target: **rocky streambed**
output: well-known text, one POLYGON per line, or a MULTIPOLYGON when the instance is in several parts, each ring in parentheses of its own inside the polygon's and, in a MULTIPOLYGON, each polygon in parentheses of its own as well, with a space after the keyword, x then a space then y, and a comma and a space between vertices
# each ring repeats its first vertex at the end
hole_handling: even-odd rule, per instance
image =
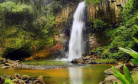
POLYGON ((42 66, 38 65, 29 65, 21 63, 19 60, 15 60, 15 61, 8 59, 4 58, 0 58, 0 68, 22 68, 26 69, 24 68, 29 69, 44 69, 45 70, 54 69, 67 68, 67 66, 65 65, 57 65, 59 66, 53 65, 40 65, 42 66))
POLYGON ((15 74, 10 76, 6 75, 2 75, 0 78, 0 84, 6 83, 4 82, 7 81, 6 84, 12 84, 10 83, 17 84, 45 84, 44 79, 43 81, 43 76, 40 75, 38 78, 31 77, 27 75, 22 75, 22 76, 19 74, 15 73, 15 74))

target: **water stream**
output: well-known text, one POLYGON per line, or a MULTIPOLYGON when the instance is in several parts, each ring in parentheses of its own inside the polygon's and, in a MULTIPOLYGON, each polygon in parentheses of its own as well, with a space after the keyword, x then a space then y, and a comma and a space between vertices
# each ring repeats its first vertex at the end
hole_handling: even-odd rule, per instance
POLYGON ((74 17, 72 28, 70 39, 69 44, 69 55, 68 59, 71 60, 77 58, 81 58, 82 54, 84 51, 84 47, 83 34, 83 30, 85 27, 85 23, 84 19, 85 13, 85 2, 81 2, 81 4, 80 2, 75 12, 74 17))

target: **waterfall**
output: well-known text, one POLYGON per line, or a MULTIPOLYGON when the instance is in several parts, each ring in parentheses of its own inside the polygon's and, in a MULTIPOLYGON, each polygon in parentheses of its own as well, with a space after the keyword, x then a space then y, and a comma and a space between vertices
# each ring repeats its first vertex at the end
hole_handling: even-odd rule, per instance
POLYGON ((83 52, 84 54, 84 47, 83 34, 83 30, 85 27, 85 20, 84 22, 85 16, 85 2, 81 2, 81 4, 80 2, 75 12, 74 17, 72 28, 71 34, 69 42, 69 55, 68 60, 76 59, 77 58, 81 58, 82 54, 83 52))

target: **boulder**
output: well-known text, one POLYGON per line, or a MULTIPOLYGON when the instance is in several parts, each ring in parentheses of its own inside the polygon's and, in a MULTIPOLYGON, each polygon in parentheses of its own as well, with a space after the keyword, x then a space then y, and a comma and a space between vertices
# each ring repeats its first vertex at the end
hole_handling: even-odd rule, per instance
POLYGON ((81 59, 85 60, 88 60, 92 57, 90 56, 86 56, 81 59))
POLYGON ((100 84, 114 84, 115 81, 119 81, 114 75, 110 75, 106 77, 104 81, 99 83, 100 84))
POLYGON ((22 84, 26 84, 24 80, 19 80, 19 83, 22 84))
POLYGON ((85 63, 88 64, 95 64, 97 63, 93 60, 86 60, 85 63))
POLYGON ((0 84, 3 84, 4 82, 6 80, 0 77, 0 84))
POLYGON ((41 75, 36 79, 40 81, 40 83, 45 84, 43 78, 43 76, 41 75))
POLYGON ((9 66, 3 66, 0 68, 5 69, 9 68, 9 66))
POLYGON ((27 75, 23 75, 21 78, 22 80, 26 80, 31 78, 27 75))
POLYGON ((70 62, 73 63, 78 63, 78 60, 76 59, 74 59, 70 62))
POLYGON ((15 73, 14 76, 16 79, 20 79, 21 77, 19 74, 15 73))
MULTIPOLYGON (((121 64, 114 67, 122 73, 123 73, 123 66, 126 64, 121 64)), ((114 72, 115 71, 111 68, 106 70, 105 69, 104 74, 111 75, 113 74, 110 72, 114 72)))
POLYGON ((34 84, 40 84, 42 83, 38 80, 34 80, 34 84))

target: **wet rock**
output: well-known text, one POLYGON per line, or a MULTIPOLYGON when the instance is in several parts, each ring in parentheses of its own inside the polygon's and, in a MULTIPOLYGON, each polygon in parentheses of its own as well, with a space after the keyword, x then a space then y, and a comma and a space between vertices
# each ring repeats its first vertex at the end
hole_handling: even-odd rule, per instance
POLYGON ((0 68, 5 69, 9 68, 9 66, 3 66, 0 68))
POLYGON ((16 79, 20 79, 21 77, 19 74, 15 73, 14 76, 16 79))
POLYGON ((3 84, 4 82, 6 80, 0 77, 0 84, 3 84))
POLYGON ((79 60, 75 59, 70 62, 72 63, 78 63, 78 61, 79 60))
POLYGON ((81 59, 85 60, 89 60, 90 58, 90 56, 87 56, 81 59))
POLYGON ((15 79, 15 77, 16 76, 12 75, 10 77, 11 81, 13 79, 15 79))
POLYGON ((104 81, 99 83, 100 84, 114 84, 115 81, 119 81, 114 75, 110 75, 106 77, 104 81))
POLYGON ((9 66, 9 63, 5 63, 5 66, 9 66))
POLYGON ((22 80, 26 80, 31 78, 27 75, 23 75, 21 78, 22 80))
POLYGON ((81 58, 80 60, 79 58, 78 63, 84 63, 84 62, 81 58))
MULTIPOLYGON (((120 65, 115 66, 116 69, 122 73, 123 73, 123 68, 124 64, 120 64, 120 65)), ((104 74, 111 75, 113 74, 110 72, 114 72, 115 71, 111 68, 106 70, 105 69, 104 74)))
MULTIPOLYGON (((26 84, 24 80, 19 80, 19 83, 22 84, 26 84)), ((30 84, 32 84, 31 82, 30 84)))
POLYGON ((126 65, 129 70, 132 71, 134 67, 135 68, 136 67, 135 64, 130 61, 126 64, 126 65))
POLYGON ((36 79, 40 81, 40 83, 45 84, 43 78, 43 76, 41 75, 36 79))
POLYGON ((34 84, 40 84, 42 83, 38 80, 34 80, 34 84))

